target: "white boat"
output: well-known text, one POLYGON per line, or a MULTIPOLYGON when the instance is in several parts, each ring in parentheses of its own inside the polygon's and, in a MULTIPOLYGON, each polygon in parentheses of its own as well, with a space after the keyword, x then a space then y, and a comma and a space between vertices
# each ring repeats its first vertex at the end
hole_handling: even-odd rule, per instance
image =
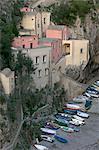
POLYGON ((53 137, 50 137, 46 135, 41 135, 41 138, 45 141, 52 142, 50 143, 54 142, 54 141, 53 137))
POLYGON ((85 122, 80 120, 74 119, 72 119, 72 121, 79 124, 80 125, 84 125, 85 123, 85 122))
POLYGON ((79 106, 75 104, 68 104, 70 103, 66 104, 67 109, 68 108, 75 109, 81 109, 80 106, 79 106))
POLYGON ((48 150, 48 148, 42 145, 36 144, 33 146, 38 150, 48 150))
POLYGON ((87 99, 88 101, 88 97, 81 95, 79 96, 78 96, 74 98, 73 99, 74 102, 81 103, 85 103, 86 101, 87 99))
POLYGON ((78 111, 77 110, 77 115, 84 118, 88 118, 89 116, 90 115, 84 112, 78 111))
POLYGON ((71 121, 69 121, 70 124, 78 126, 80 125, 79 122, 71 121))
POLYGON ((79 117, 81 116, 73 115, 73 119, 74 118, 78 120, 83 121, 86 119, 79 117))
POLYGON ((48 134, 52 134, 53 135, 57 133, 55 132, 57 131, 46 128, 41 128, 41 131, 44 132, 48 134))

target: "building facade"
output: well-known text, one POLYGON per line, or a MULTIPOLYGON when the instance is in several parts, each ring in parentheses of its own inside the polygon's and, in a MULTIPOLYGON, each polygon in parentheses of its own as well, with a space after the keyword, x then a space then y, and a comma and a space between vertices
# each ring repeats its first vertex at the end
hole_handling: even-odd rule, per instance
POLYGON ((26 12, 23 17, 21 24, 21 26, 23 29, 27 29, 32 30, 36 33, 34 34, 37 34, 39 38, 40 38, 45 35, 46 30, 50 24, 50 13, 48 12, 36 12, 32 11, 34 12, 26 12))
POLYGON ((70 35, 70 33, 69 28, 63 25, 49 25, 47 30, 46 31, 46 37, 49 38, 56 38, 61 40, 65 40, 69 39, 70 35))
POLYGON ((6 68, 0 72, 0 78, 5 94, 7 94, 8 95, 12 93, 15 87, 15 80, 14 75, 14 71, 12 71, 8 68, 6 68))
POLYGON ((34 73, 32 74, 35 85, 36 88, 39 89, 43 88, 47 85, 49 84, 50 86, 51 82, 51 52, 52 48, 48 46, 39 46, 39 47, 31 49, 21 49, 17 48, 15 49, 14 47, 13 52, 14 56, 15 55, 20 51, 28 56, 32 59, 34 66, 36 69, 34 73))
POLYGON ((62 56, 62 41, 60 39, 46 38, 43 38, 39 39, 39 45, 51 46, 52 47, 51 56, 51 62, 53 63, 57 63, 60 59, 62 56))
POLYGON ((87 40, 64 40, 63 43, 63 52, 65 57, 66 63, 66 65, 75 65, 77 66, 84 65, 84 66, 88 63, 89 59, 89 41, 87 40))
POLYGON ((30 35, 27 36, 26 34, 25 36, 21 36, 17 37, 14 38, 12 43, 12 47, 19 48, 34 48, 38 46, 38 36, 37 35, 33 35, 29 36, 30 35))

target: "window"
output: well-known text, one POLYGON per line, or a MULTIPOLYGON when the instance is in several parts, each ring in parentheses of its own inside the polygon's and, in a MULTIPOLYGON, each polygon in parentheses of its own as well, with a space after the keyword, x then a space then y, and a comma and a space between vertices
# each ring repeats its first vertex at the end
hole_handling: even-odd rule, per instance
POLYGON ((81 48, 80 51, 80 53, 83 53, 83 48, 81 48))
POLYGON ((46 24, 45 19, 44 17, 44 24, 46 24))
POLYGON ((34 20, 33 17, 32 20, 34 20))
POLYGON ((65 56, 66 55, 70 55, 70 45, 71 44, 67 43, 66 44, 65 43, 63 47, 64 51, 65 56))
POLYGON ((36 64, 39 64, 39 56, 37 56, 36 59, 36 64))
POLYGON ((30 47, 32 50, 33 46, 33 43, 30 43, 30 47))
POLYGON ((45 70, 45 76, 48 76, 49 72, 49 69, 47 67, 45 70))
POLYGON ((23 48, 25 48, 25 45, 22 45, 23 48))
POLYGON ((39 25, 38 23, 38 27, 39 29, 39 25))
POLYGON ((47 56, 45 54, 43 57, 43 63, 46 63, 47 59, 47 56))
POLYGON ((42 70, 38 70, 38 77, 41 77, 41 74, 42 70))

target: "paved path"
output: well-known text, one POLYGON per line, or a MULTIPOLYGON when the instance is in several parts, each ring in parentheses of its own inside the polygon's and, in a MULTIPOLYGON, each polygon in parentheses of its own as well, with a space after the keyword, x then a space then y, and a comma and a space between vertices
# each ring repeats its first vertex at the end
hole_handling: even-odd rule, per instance
POLYGON ((60 130, 56 133, 68 139, 68 143, 66 144, 61 143, 55 140, 55 142, 51 144, 47 142, 43 141, 42 140, 41 144, 46 146, 49 147, 49 150, 99 150, 99 115, 94 114, 90 114, 90 115, 89 119, 86 119, 86 125, 80 127, 80 132, 76 133, 72 133, 72 134, 64 132, 60 130))

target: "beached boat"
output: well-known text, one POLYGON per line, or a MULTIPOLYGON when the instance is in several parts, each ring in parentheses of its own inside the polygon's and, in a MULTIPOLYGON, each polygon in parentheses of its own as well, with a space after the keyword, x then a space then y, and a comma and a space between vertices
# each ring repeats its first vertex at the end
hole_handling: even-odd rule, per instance
POLYGON ((43 127, 48 128, 54 130, 58 130, 59 128, 60 127, 56 127, 50 124, 48 126, 48 124, 43 127))
POLYGON ((88 118, 89 116, 90 115, 86 113, 81 111, 77 111, 77 115, 84 118, 88 118))
POLYGON ((54 121, 60 125, 64 126, 68 126, 69 124, 70 123, 66 120, 58 118, 59 119, 55 118, 54 120, 56 120, 54 121))
POLYGON ((61 128, 62 130, 70 133, 74 132, 74 129, 69 127, 61 126, 61 128))
POLYGON ((75 132, 79 132, 80 130, 80 128, 79 128, 74 125, 70 125, 70 128, 73 128, 75 132))
POLYGON ((88 101, 88 97, 81 95, 78 96, 74 98, 73 99, 74 102, 79 103, 85 103, 86 101, 87 99, 88 101))
POLYGON ((85 119, 79 116, 75 115, 72 116, 72 117, 78 120, 82 121, 86 120, 85 119))
POLYGON ((64 105, 69 109, 72 109, 76 110, 81 109, 80 106, 76 105, 77 104, 68 103, 64 105))
POLYGON ((53 137, 50 137, 46 135, 41 135, 42 140, 47 141, 51 143, 54 142, 54 141, 53 137))
POLYGON ((78 121, 77 121, 72 120, 68 122, 73 125, 78 126, 80 125, 78 121))
POLYGON ((74 115, 77 114, 77 110, 74 110, 64 109, 64 112, 70 114, 70 115, 74 115))
POLYGON ((41 128, 41 131, 45 133, 53 135, 57 133, 55 132, 57 131, 46 128, 41 128))
POLYGON ((48 148, 42 145, 36 144, 33 146, 38 150, 48 150, 48 148))
POLYGON ((84 125, 85 123, 85 121, 77 120, 79 119, 72 118, 72 121, 79 124, 80 125, 84 125))
POLYGON ((60 142, 65 143, 69 142, 67 140, 67 139, 64 138, 60 136, 56 135, 53 137, 60 142))
POLYGON ((62 119, 69 121, 71 120, 71 118, 67 116, 63 116, 59 114, 56 114, 54 115, 58 120, 59 118, 62 119))

